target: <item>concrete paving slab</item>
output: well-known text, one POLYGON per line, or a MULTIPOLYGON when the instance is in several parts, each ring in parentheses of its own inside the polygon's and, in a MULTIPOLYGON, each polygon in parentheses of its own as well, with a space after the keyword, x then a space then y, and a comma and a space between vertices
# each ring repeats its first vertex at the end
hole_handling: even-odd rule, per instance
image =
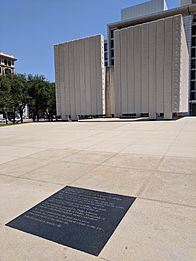
POLYGON ((54 161, 61 160, 79 151, 75 150, 67 149, 58 149, 50 148, 34 154, 32 154, 28 157, 41 160, 44 159, 42 160, 54 161))
POLYGON ((161 156, 165 155, 165 154, 169 148, 170 145, 166 143, 164 144, 156 144, 156 142, 151 142, 153 143, 145 144, 135 144, 131 146, 128 146, 124 151, 123 149, 122 153, 139 154, 143 154, 157 156, 155 155, 161 156))
POLYGON ((144 121, 109 119, 95 119, 87 121, 74 122, 36 123, 5 127, 0 127, 1 142, 0 147, 0 260, 6 261, 41 260, 60 260, 81 261, 85 260, 126 261, 135 260, 140 261, 165 260, 169 261, 178 260, 189 261, 195 260, 196 254, 195 250, 196 240, 195 228, 196 222, 196 206, 195 181, 196 167, 195 163, 196 147, 196 118, 189 117, 174 121, 144 121), (136 200, 98 257, 91 256, 76 250, 6 227, 5 224, 68 184, 70 185, 119 194, 137 196, 136 200))
POLYGON ((192 157, 196 158, 196 146, 189 146, 177 145, 173 145, 172 148, 171 146, 167 152, 168 157, 169 156, 184 157, 188 157, 192 158, 192 157))
POLYGON ((9 176, 1 175, 0 176, 0 226, 5 224, 16 217, 32 207, 51 195, 63 187, 63 186, 59 185, 40 182, 24 179, 9 176))
POLYGON ((66 247, 60 245, 50 241, 43 239, 39 237, 28 234, 11 228, 0 225, 0 235, 1 233, 0 242, 1 249, 0 256, 0 260, 5 261, 12 261, 10 260, 19 261, 41 261, 45 260, 50 261, 58 260, 75 261, 79 261, 83 260, 88 261, 93 261, 98 260, 103 261, 103 259, 99 258, 93 256, 73 249, 66 247))
POLYGON ((117 154, 113 157, 104 162, 103 165, 109 166, 120 167, 140 169, 153 170, 157 168, 162 158, 161 156, 153 156, 143 155, 131 154, 119 153, 121 154, 117 154))
MULTIPOLYGON (((1 146, 0 144, 0 164, 3 163, 20 158, 27 156, 36 152, 41 151, 41 149, 39 148, 32 148, 26 147, 22 148, 15 146, 1 146)), ((1 128, 3 128, 2 126, 1 128)))
POLYGON ((187 174, 196 174, 196 160, 195 158, 191 158, 185 157, 187 158, 179 157, 164 157, 160 164, 158 168, 158 170, 163 171, 178 173, 187 174))
POLYGON ((111 153, 101 152, 97 152, 84 150, 83 151, 79 151, 76 153, 72 155, 67 157, 64 159, 65 161, 74 162, 85 163, 96 164, 100 164, 102 163, 113 156, 115 154, 111 153))
POLYGON ((77 187, 77 186, 89 189, 92 189, 102 191, 119 194, 133 196, 138 196, 145 187, 148 182, 150 176, 154 174, 153 171, 132 169, 113 167, 104 166, 100 166, 100 167, 91 172, 88 176, 83 177, 74 182, 73 181, 73 185, 77 187))
POLYGON ((21 176, 23 178, 25 178, 35 180, 48 182, 50 183, 61 184, 65 186, 70 184, 76 180, 85 176, 91 174, 92 170, 99 166, 98 165, 88 164, 84 164, 72 162, 59 162, 55 161, 57 162, 50 163, 46 166, 44 166, 31 172, 21 176))
POLYGON ((155 176, 154 175, 148 184, 143 192, 141 192, 140 196, 148 199, 152 199, 161 201, 166 202, 170 202, 175 204, 179 204, 196 207, 196 175, 178 174, 177 174, 170 172, 157 172, 155 176))
POLYGON ((2 164, 0 164, 0 174, 4 174, 14 176, 20 176, 28 172, 32 171, 49 163, 50 162, 45 160, 45 161, 38 159, 28 158, 24 157, 26 158, 21 158, 16 160, 10 161, 6 163, 2 164))
POLYGON ((134 260, 141 261, 147 261, 154 260, 158 261, 169 260, 191 260, 191 261, 195 260, 196 252, 195 243, 196 245, 196 233, 193 229, 196 225, 196 209, 153 201, 138 199, 135 202, 103 250, 99 256, 108 260, 117 261, 121 260, 126 261, 134 260))

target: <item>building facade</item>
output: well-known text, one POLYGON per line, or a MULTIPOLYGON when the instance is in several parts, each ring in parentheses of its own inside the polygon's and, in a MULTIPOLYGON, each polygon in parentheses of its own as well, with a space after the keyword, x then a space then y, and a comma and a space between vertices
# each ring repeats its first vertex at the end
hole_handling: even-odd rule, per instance
POLYGON ((13 74, 15 72, 15 68, 14 64, 17 59, 13 56, 0 51, 0 75, 6 75, 13 74))
MULTIPOLYGON (((187 45, 189 53, 189 115, 196 115, 196 0, 181 0, 181 7, 173 9, 167 10, 163 10, 162 12, 154 13, 154 9, 152 9, 151 15, 148 9, 149 14, 147 15, 137 17, 133 18, 131 15, 129 19, 122 20, 116 23, 108 24, 108 66, 114 66, 115 62, 115 53, 114 38, 114 34, 115 30, 122 29, 131 26, 148 22, 162 18, 169 17, 169 16, 181 14, 183 17, 184 26, 185 30, 187 45)), ((138 5, 137 8, 142 7, 142 5, 138 5)), ((136 7, 130 7, 134 9, 136 7)), ((144 3, 148 4, 149 2, 144 3)))
POLYGON ((121 20, 132 19, 143 16, 149 15, 155 13, 161 12, 168 9, 167 4, 165 0, 152 0, 131 7, 125 8, 121 10, 121 20))

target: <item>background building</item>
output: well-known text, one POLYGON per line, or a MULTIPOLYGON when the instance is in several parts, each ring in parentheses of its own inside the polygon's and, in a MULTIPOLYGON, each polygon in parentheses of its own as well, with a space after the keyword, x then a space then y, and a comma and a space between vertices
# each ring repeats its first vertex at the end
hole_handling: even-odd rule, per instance
MULTIPOLYGON (((151 0, 138 5, 132 6, 121 10, 121 21, 130 20, 137 19, 135 18, 144 17, 153 14, 161 12, 168 9, 167 6, 166 0, 151 0)), ((114 31, 117 29, 119 29, 117 24, 117 26, 116 27, 110 28, 110 26, 108 26, 108 64, 109 66, 113 66, 114 64, 114 31)))
POLYGON ((151 0, 137 5, 122 9, 121 12, 121 20, 131 19, 151 14, 160 12, 168 9, 167 5, 166 0, 151 0))
POLYGON ((0 51, 0 75, 6 75, 13 74, 15 71, 14 63, 17 59, 13 56, 8 54, 6 54, 0 51))

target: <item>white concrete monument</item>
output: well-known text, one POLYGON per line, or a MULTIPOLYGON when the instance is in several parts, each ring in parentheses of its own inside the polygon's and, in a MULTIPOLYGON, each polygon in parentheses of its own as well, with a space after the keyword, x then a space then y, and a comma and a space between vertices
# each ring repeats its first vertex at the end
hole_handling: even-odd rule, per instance
POLYGON ((114 77, 115 105, 115 112, 116 116, 125 114, 137 114, 148 113, 151 119, 155 119, 157 114, 164 114, 164 119, 171 119, 173 113, 188 112, 188 89, 189 59, 188 52, 183 24, 183 20, 181 14, 163 19, 130 27, 115 31, 115 54, 114 77))
POLYGON ((104 39, 102 35, 89 37, 60 44, 54 46, 55 58, 55 68, 56 88, 57 110, 57 114, 61 116, 63 120, 71 119, 76 120, 78 116, 89 115, 101 115, 105 114, 105 79, 104 56, 104 39))

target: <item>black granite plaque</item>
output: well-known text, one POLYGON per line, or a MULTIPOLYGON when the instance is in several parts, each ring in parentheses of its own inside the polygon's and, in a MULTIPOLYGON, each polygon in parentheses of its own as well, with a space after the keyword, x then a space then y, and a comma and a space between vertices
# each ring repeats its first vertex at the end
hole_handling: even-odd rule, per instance
POLYGON ((7 226, 56 242, 63 245, 67 246, 98 256, 98 255, 130 207, 136 198, 96 191, 67 186, 18 217, 7 224, 7 226))

